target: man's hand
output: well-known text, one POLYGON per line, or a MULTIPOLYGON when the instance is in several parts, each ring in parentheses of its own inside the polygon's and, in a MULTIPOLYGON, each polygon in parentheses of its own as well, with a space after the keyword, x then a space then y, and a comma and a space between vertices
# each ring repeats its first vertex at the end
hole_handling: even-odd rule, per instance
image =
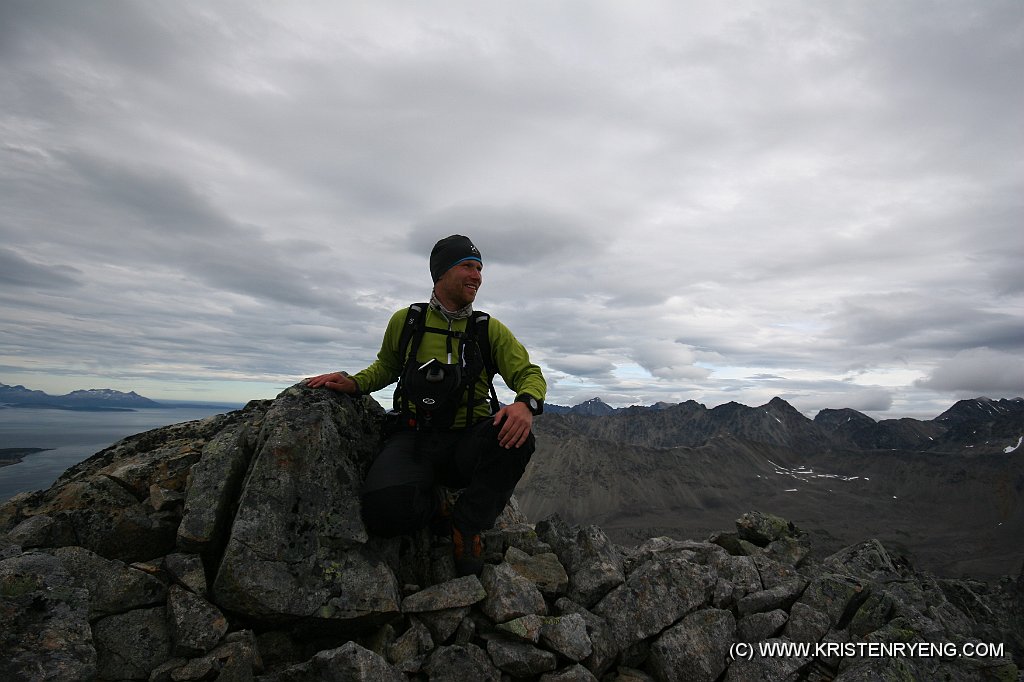
POLYGON ((499 444, 506 449, 519 447, 525 442, 531 431, 532 426, 533 414, 525 404, 520 402, 515 402, 500 409, 495 415, 493 424, 501 427, 498 436, 499 444))
POLYGON ((334 372, 306 379, 306 385, 312 388, 324 387, 339 392, 348 394, 355 393, 359 390, 356 382, 346 375, 340 372, 334 372))

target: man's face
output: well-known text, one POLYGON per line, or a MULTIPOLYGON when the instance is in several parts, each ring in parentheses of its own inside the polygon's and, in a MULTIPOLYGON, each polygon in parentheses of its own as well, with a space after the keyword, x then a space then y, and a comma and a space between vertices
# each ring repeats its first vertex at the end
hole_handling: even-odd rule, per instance
POLYGON ((447 270, 438 281, 436 285, 436 291, 438 296, 446 306, 453 306, 449 309, 455 310, 472 303, 482 282, 482 264, 475 260, 464 260, 447 270))

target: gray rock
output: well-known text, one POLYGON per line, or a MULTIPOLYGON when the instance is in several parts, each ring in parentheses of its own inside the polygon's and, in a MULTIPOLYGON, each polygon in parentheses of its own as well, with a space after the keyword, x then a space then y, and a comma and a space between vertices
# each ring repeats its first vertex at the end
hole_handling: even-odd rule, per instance
POLYGON ((900 576, 900 571, 892 557, 878 540, 872 539, 840 550, 822 561, 822 567, 834 573, 851 576, 863 580, 872 581, 884 578, 891 578, 900 576))
POLYGON ((455 633, 453 644, 465 645, 471 642, 477 634, 477 626, 474 620, 467 618, 461 621, 455 633))
POLYGON ((562 564, 569 573, 574 572, 577 549, 574 541, 576 533, 558 514, 554 514, 536 524, 535 529, 539 540, 550 546, 562 564))
POLYGON ((238 630, 227 634, 223 639, 224 643, 213 650, 212 654, 223 657, 222 649, 230 657, 237 657, 248 662, 255 672, 262 672, 263 664, 259 648, 254 632, 250 630, 238 630))
POLYGON ((164 607, 130 611, 123 614, 112 615, 97 621, 93 627, 93 634, 97 655, 98 676, 102 679, 148 679, 152 671, 172 657, 172 638, 164 607))
POLYGON ((379 655, 351 641, 338 648, 320 651, 308 661, 259 678, 263 682, 406 682, 405 675, 379 655))
POLYGON ((86 589, 89 595, 89 616, 92 621, 102 616, 161 604, 167 599, 167 587, 158 579, 140 570, 126 566, 123 562, 104 558, 84 548, 71 546, 54 549, 53 553, 78 585, 86 589))
POLYGON ((506 504, 502 511, 496 519, 493 528, 495 530, 506 530, 515 529, 517 532, 524 527, 529 527, 530 521, 522 511, 517 498, 513 495, 506 504))
POLYGON ((750 614, 740 619, 737 624, 737 632, 738 640, 742 642, 755 642, 764 640, 779 634, 789 618, 787 612, 781 609, 766 612, 750 614))
POLYGON ((736 522, 736 526, 740 539, 748 541, 760 547, 765 547, 770 543, 791 534, 795 531, 786 520, 774 515, 753 511, 741 516, 736 522))
POLYGON ((0 560, 0 680, 77 680, 94 679, 97 672, 96 653, 88 620, 89 596, 85 589, 78 587, 57 558, 40 552, 29 552, 0 560))
MULTIPOLYGON (((119 559, 126 562, 146 560, 166 554, 173 549, 177 516, 172 512, 157 512, 142 503, 120 484, 98 472, 94 478, 72 481, 43 493, 44 501, 36 510, 53 518, 59 531, 48 524, 45 539, 50 546, 80 545, 107 558, 119 559)), ((27 538, 22 544, 31 545, 41 541, 38 527, 33 541, 27 538)))
POLYGON ((719 545, 709 542, 700 542, 692 540, 679 540, 666 537, 656 537, 647 540, 628 552, 623 562, 627 574, 648 561, 655 558, 663 560, 671 558, 681 558, 696 563, 711 565, 717 567, 731 558, 727 551, 719 545))
POLYGON ((554 617, 545 619, 540 631, 541 642, 550 650, 555 652, 574 662, 579 662, 591 655, 593 648, 590 638, 587 633, 586 621, 580 613, 572 613, 559 617, 554 617))
POLYGON ((755 565, 764 589, 771 589, 801 577, 798 571, 792 566, 778 561, 762 553, 749 558, 755 565))
POLYGON ((727 554, 723 550, 721 554, 710 555, 707 563, 714 568, 719 578, 714 595, 714 605, 719 608, 730 608, 741 599, 747 595, 764 589, 756 563, 750 556, 735 556, 727 554))
POLYGON ((596 526, 586 526, 579 530, 575 539, 577 549, 570 580, 568 597, 587 607, 594 605, 610 591, 624 582, 625 578, 621 556, 602 530, 596 526))
POLYGON ((401 604, 401 611, 408 613, 416 613, 428 611, 439 611, 473 605, 483 600, 487 595, 479 579, 474 575, 454 579, 441 584, 432 586, 406 597, 401 604))
POLYGON ((841 646, 855 638, 851 638, 849 632, 845 630, 831 630, 823 637, 821 641, 827 648, 821 651, 817 651, 818 655, 815 660, 815 664, 827 670, 833 674, 838 670, 843 659, 841 646))
POLYGON ((76 539, 73 527, 67 521, 65 515, 57 514, 37 514, 26 519, 14 527, 8 534, 9 539, 26 549, 44 547, 60 547, 74 544, 76 539))
POLYGON ((448 641, 455 634, 463 620, 470 614, 470 607, 459 607, 442 611, 420 613, 418 616, 430 631, 435 644, 442 644, 448 641))
POLYGON ((172 585, 168 594, 167 613, 171 629, 175 655, 179 656, 192 657, 207 653, 214 648, 227 631, 228 623, 222 612, 203 598, 176 585, 172 585))
POLYGON ((791 641, 815 643, 820 642, 830 629, 831 623, 828 615, 804 603, 798 602, 792 606, 788 621, 785 628, 784 636, 791 641))
POLYGON ((174 682, 206 679, 211 677, 215 670, 211 663, 191 660, 183 658, 171 658, 152 670, 148 679, 152 682, 174 682))
POLYGON ((604 675, 614 664, 619 655, 621 648, 613 633, 611 628, 606 621, 568 598, 561 598, 556 603, 556 607, 563 616, 569 614, 579 614, 585 621, 587 635, 591 642, 592 648, 592 653, 582 661, 585 667, 597 677, 604 675))
POLYGON ((305 618, 337 622, 380 623, 400 609, 398 583, 388 565, 364 547, 367 537, 359 513, 359 489, 364 471, 375 454, 375 440, 368 436, 378 429, 379 406, 367 399, 356 401, 324 391, 294 387, 279 395, 265 416, 256 455, 242 493, 227 546, 213 586, 215 601, 223 608, 255 618, 305 618), (366 435, 354 441, 353 434, 366 435))
MULTIPOLYGON (((534 555, 546 553, 552 553, 552 548, 538 537, 536 530, 531 524, 525 522, 511 524, 504 527, 491 529, 485 532, 485 543, 502 553, 511 548, 515 548, 530 555, 534 555)), ((505 510, 513 507, 518 510, 518 501, 514 494, 505 510)))
POLYGON ((273 630, 257 634, 256 639, 260 656, 267 668, 279 669, 290 664, 308 657, 301 650, 301 643, 293 640, 289 633, 281 630, 273 630))
POLYGON ((570 527, 556 514, 537 524, 536 529, 539 538, 550 546, 570 576, 569 597, 587 608, 591 607, 612 589, 623 582, 624 574, 622 558, 601 529, 595 526, 589 526, 582 528, 570 527))
POLYGON ((586 668, 582 665, 578 663, 556 672, 548 672, 541 675, 540 682, 598 682, 598 679, 586 668))
POLYGON ((435 647, 429 629, 416 618, 411 618, 410 627, 388 647, 387 658, 392 664, 398 664, 430 652, 435 647))
POLYGON ((503 563, 496 565, 486 564, 480 579, 487 594, 481 606, 483 612, 495 622, 505 622, 529 614, 546 615, 547 609, 543 596, 532 582, 518 573, 508 563, 503 563))
MULTIPOLYGON (((136 437, 129 437, 113 445, 109 450, 109 464, 93 470, 90 475, 106 477, 122 486, 141 502, 146 501, 154 485, 169 494, 179 493, 184 490, 190 469, 200 458, 203 439, 186 436, 178 440, 139 446, 136 437)), ((102 453, 98 456, 101 461, 107 456, 102 453)))
POLYGON ((68 469, 48 490, 16 497, 0 508, 0 532, 9 530, 30 517, 42 514, 50 517, 58 524, 59 532, 50 531, 49 546, 82 546, 104 557, 128 562, 149 560, 173 552, 176 533, 181 517, 177 510, 157 511, 147 502, 150 488, 154 484, 171 493, 183 491, 190 468, 199 458, 202 444, 227 424, 244 417, 241 412, 158 429, 126 438, 68 469))
POLYGON ((725 670, 730 646, 735 635, 736 622, 731 612, 718 609, 702 609, 689 614, 677 624, 667 629, 650 645, 649 667, 657 679, 663 682, 702 681, 710 682, 717 679, 725 670))
POLYGON ((385 623, 368 636, 363 638, 359 643, 371 651, 387 658, 388 651, 394 643, 396 639, 396 631, 394 626, 390 623, 385 623))
POLYGON ((618 667, 615 672, 604 678, 604 682, 656 682, 654 677, 640 670, 635 669, 631 667, 622 665, 618 667))
POLYGON ((769 543, 765 549, 765 556, 785 564, 792 566, 799 566, 810 553, 810 547, 806 544, 792 537, 783 537, 769 543))
POLYGON ((909 662, 902 659, 867 659, 859 661, 853 666, 847 668, 834 678, 832 682, 905 682, 919 679, 909 662))
POLYGON ((151 507, 157 511, 169 511, 184 503, 185 496, 183 492, 171 490, 169 490, 157 484, 152 484, 149 489, 149 494, 148 501, 151 507))
MULTIPOLYGON (((731 662, 726 671, 725 682, 749 682, 753 680, 797 680, 799 673, 807 668, 811 661, 811 657, 789 656, 765 656, 755 655, 748 658, 740 658, 731 662)), ((765 641, 778 645, 789 640, 783 638, 773 638, 765 641)), ((914 678, 908 678, 908 682, 914 678)))
POLYGON ((23 549, 22 546, 1 533, 0 534, 0 561, 17 556, 23 553, 23 549))
POLYGON ((803 592, 807 584, 805 580, 800 578, 796 578, 769 589, 750 594, 741 599, 737 603, 738 613, 743 616, 755 613, 779 609, 788 610, 795 601, 803 592))
POLYGON ((495 630, 508 635, 518 640, 534 644, 538 643, 540 640, 542 628, 549 619, 543 616, 535 614, 529 614, 497 625, 495 630))
POLYGON ((448 680, 453 681, 470 680, 482 682, 501 682, 501 672, 495 667, 486 653, 474 644, 437 647, 421 667, 430 680, 448 680))
POLYGON ((293 564, 283 560, 271 561, 258 557, 248 545, 238 544, 230 562, 222 565, 214 586, 215 602, 229 610, 259 618, 276 619, 281 616, 333 621, 382 622, 388 615, 399 612, 399 590, 393 574, 381 560, 363 549, 347 550, 319 563, 314 560, 293 564))
POLYGON ((545 597, 556 598, 565 595, 568 589, 569 578, 557 555, 552 552, 540 553, 532 555, 511 546, 505 553, 505 561, 521 575, 532 581, 545 597))
POLYGON ((252 454, 251 450, 246 447, 246 437, 251 427, 249 422, 242 422, 219 433, 203 446, 199 462, 192 467, 187 483, 182 520, 177 531, 177 545, 186 551, 198 553, 223 545, 229 530, 233 503, 238 497, 252 454))
POLYGON ((255 679, 253 675, 262 671, 262 663, 257 649, 250 633, 234 633, 243 637, 234 641, 226 641, 206 655, 191 659, 173 658, 154 669, 149 678, 149 682, 185 682, 216 679, 222 682, 250 682, 255 679))
POLYGON ((635 570, 626 582, 608 594, 594 609, 594 613, 605 618, 614 636, 620 646, 627 647, 658 633, 690 611, 709 603, 717 577, 711 568, 679 559, 671 559, 664 561, 652 560, 635 570))
POLYGON ((201 557, 195 554, 177 553, 164 557, 163 566, 173 581, 196 594, 205 597, 208 593, 208 588, 205 570, 201 557))
POLYGON ((849 609, 856 609, 867 596, 860 581, 848 576, 827 573, 813 578, 798 602, 805 604, 826 615, 830 626, 835 626, 849 609))
POLYGON ((674 558, 681 558, 695 561, 696 555, 690 548, 690 542, 671 538, 663 536, 647 539, 632 549, 627 549, 623 561, 623 565, 627 574, 648 561, 655 558, 663 559, 674 558))
POLYGON ((530 676, 553 670, 557 667, 557 660, 554 654, 523 642, 499 640, 492 640, 487 643, 487 652, 496 666, 501 670, 516 676, 523 677, 530 676))

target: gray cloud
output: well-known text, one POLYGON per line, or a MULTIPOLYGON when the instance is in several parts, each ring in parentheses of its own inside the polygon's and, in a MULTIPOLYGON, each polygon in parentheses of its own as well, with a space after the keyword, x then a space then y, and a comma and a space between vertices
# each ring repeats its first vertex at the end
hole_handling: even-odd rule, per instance
POLYGON ((561 215, 549 209, 520 206, 493 207, 489 206, 461 206, 445 209, 429 216, 413 227, 410 242, 415 254, 428 253, 438 239, 454 233, 469 235, 481 250, 487 263, 492 262, 522 266, 542 266, 547 260, 592 258, 600 252, 600 246, 585 220, 561 215))
POLYGON ((1024 359, 1018 354, 1012 354, 982 347, 963 350, 940 362, 925 379, 916 382, 920 387, 941 391, 948 391, 975 396, 998 395, 1008 395, 1013 394, 1017 397, 1024 397, 1024 359))
POLYGON ((614 368, 613 364, 603 357, 588 355, 571 355, 569 356, 560 356, 548 357, 546 364, 553 369, 578 377, 607 377, 614 368))
POLYGON ((1024 144, 1021 28, 1024 23, 1015 0, 966 7, 960 4, 838 5, 656 2, 637 7, 604 2, 481 8, 453 0, 424 11, 382 5, 104 2, 63 5, 17 1, 0 4, 0 239, 0 365, 28 385, 33 378, 62 377, 68 386, 116 375, 141 392, 230 385, 260 391, 324 369, 359 369, 372 361, 391 311, 428 295, 427 254, 436 239, 456 231, 471 235, 488 263, 478 305, 507 323, 551 376, 551 403, 600 396, 620 404, 675 400, 761 404, 778 394, 808 412, 846 405, 874 413, 937 414, 964 390, 1019 395, 1011 358, 1021 350, 1021 169, 1016 151, 1024 144))
POLYGON ((27 287, 46 289, 72 287, 78 283, 76 276, 81 273, 71 267, 60 265, 46 265, 29 261, 14 251, 0 247, 0 283, 6 286, 27 287))

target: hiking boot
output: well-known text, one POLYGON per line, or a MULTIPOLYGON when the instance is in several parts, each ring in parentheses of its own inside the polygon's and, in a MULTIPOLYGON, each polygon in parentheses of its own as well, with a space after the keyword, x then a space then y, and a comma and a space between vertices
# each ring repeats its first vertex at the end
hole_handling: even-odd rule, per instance
POLYGON ((449 537, 452 532, 452 518, 457 494, 448 488, 437 486, 433 489, 438 500, 438 507, 429 524, 431 534, 438 537, 449 537))
POLYGON ((453 525, 452 530, 453 549, 455 568, 458 578, 470 575, 481 575, 484 563, 482 558, 483 544, 480 533, 470 534, 465 534, 453 525))

